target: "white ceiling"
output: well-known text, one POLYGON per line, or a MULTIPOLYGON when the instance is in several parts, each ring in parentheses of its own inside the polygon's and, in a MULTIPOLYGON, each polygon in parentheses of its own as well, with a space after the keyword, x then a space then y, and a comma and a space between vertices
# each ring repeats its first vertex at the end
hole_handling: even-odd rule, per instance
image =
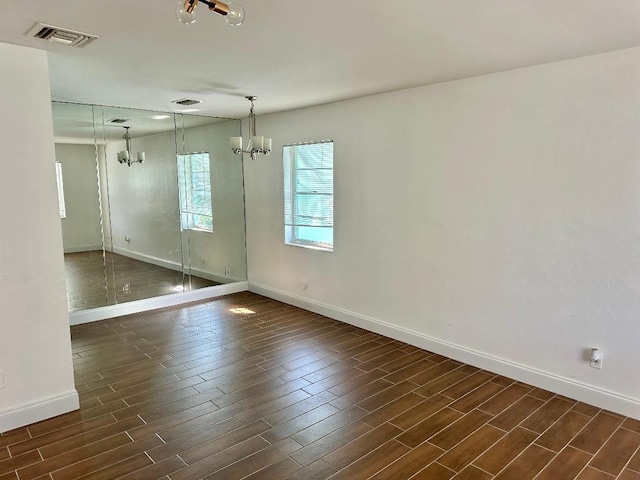
POLYGON ((54 100, 131 107, 161 111, 176 111, 171 101, 188 96, 203 100, 199 114, 235 118, 246 116, 249 107, 244 95, 258 95, 257 114, 286 110, 361 96, 632 47, 640 46, 640 1, 636 0, 372 0, 315 1, 307 0, 241 0, 247 13, 244 25, 234 28, 200 4, 198 21, 189 27, 176 21, 174 0, 32 0, 17 3, 6 0, 0 3, 0 41, 49 50, 52 96, 54 100), (37 21, 100 35, 98 41, 77 50, 24 36, 37 21))
MULTIPOLYGON (((129 134, 132 138, 143 137, 177 129, 189 128, 216 123, 226 120, 207 116, 199 116, 191 114, 160 115, 164 118, 156 118, 157 112, 145 110, 137 110, 125 108, 96 106, 72 103, 53 102, 52 108, 54 136, 56 143, 68 143, 101 144, 116 140, 121 141, 125 133, 125 126, 130 127, 129 134), (114 119, 127 120, 123 123, 113 123, 114 119)), ((241 128, 238 124, 238 136, 241 128)))

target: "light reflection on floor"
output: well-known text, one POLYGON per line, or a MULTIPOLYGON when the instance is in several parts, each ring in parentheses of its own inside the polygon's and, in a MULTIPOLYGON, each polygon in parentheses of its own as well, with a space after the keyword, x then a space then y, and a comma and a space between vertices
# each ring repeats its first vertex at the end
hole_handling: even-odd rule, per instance
POLYGON ((233 308, 229 309, 230 312, 238 314, 251 314, 255 313, 254 311, 246 308, 240 307, 236 307, 238 308, 233 308))

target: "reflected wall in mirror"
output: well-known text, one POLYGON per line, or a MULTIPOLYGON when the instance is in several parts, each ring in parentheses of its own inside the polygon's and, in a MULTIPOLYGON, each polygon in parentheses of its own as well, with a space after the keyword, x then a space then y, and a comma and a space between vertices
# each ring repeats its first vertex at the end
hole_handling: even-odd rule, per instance
POLYGON ((246 280, 246 261, 242 162, 229 149, 229 136, 239 135, 240 121, 129 109, 68 104, 54 102, 53 107, 56 142, 56 160, 60 162, 66 214, 62 220, 69 306, 71 312, 246 280))
POLYGON ((56 139, 55 149, 57 182, 64 251, 68 301, 70 312, 103 306, 109 304, 107 291, 102 222, 102 215, 98 177, 98 145, 94 140, 93 107, 88 105, 78 105, 55 103, 52 106, 56 139))
POLYGON ((246 257, 243 176, 242 162, 230 149, 229 139, 239 131, 239 124, 235 122, 223 122, 212 125, 197 125, 205 121, 205 117, 176 116, 178 136, 178 148, 180 219, 182 231, 182 248, 185 267, 192 277, 202 277, 222 283, 234 282, 246 280, 246 257), (207 213, 212 218, 208 224, 207 213))

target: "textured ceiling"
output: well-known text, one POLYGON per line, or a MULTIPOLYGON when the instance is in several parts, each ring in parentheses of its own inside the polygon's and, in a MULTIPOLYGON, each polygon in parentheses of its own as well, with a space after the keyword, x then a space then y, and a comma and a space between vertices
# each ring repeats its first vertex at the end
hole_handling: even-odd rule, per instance
POLYGON ((258 95, 257 114, 286 110, 372 94, 627 48, 640 45, 640 2, 636 0, 399 0, 352 0, 321 2, 298 0, 242 0, 247 18, 241 27, 232 27, 200 5, 197 23, 187 27, 176 20, 174 0, 32 0, 18 4, 8 1, 0 2, 0 41, 49 50, 52 99, 62 101, 133 107, 161 111, 176 111, 173 100, 189 96, 203 100, 198 114, 237 118, 246 116, 249 107, 244 95, 258 95), (101 38, 84 48, 74 49, 25 37, 25 33, 38 21, 96 34, 101 38))

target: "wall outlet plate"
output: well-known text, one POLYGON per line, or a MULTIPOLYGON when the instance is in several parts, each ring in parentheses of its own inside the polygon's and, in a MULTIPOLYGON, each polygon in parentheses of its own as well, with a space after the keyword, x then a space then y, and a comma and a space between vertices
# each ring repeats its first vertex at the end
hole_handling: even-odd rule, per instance
POLYGON ((591 369, 592 368, 598 369, 602 369, 603 357, 603 356, 602 352, 597 350, 598 349, 593 349, 591 353, 590 360, 589 360, 591 369))
POLYGON ((1 389, 5 388, 4 375, 3 371, 0 371, 0 389, 1 389))

